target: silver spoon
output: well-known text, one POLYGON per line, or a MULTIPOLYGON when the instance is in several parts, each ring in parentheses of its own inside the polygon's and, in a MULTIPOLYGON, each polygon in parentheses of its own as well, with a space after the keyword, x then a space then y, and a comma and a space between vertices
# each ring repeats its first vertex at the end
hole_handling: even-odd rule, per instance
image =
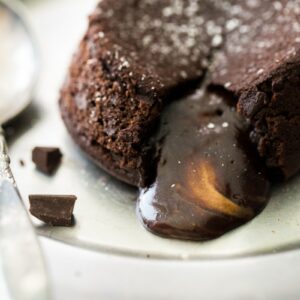
MULTIPOLYGON (((41 300, 48 299, 48 286, 43 257, 37 238, 22 201, 10 168, 10 163, 3 131, 1 125, 13 118, 26 108, 29 104, 37 77, 38 69, 38 62, 36 48, 29 29, 25 21, 23 9, 19 2, 10 0, 0 0, 0 123, 0 270, 5 280, 7 289, 12 299, 21 300, 41 300)), ((5 299, 4 295, 0 295, 0 299, 5 299)))

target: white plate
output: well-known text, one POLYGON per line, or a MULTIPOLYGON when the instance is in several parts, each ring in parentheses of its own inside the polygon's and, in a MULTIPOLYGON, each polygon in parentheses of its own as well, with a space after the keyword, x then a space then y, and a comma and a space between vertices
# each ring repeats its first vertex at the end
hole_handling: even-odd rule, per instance
MULTIPOLYGON (((262 214, 246 225, 216 240, 203 243, 177 241, 160 238, 149 233, 139 224, 135 212, 136 191, 116 181, 90 163, 71 141, 60 119, 57 102, 59 89, 63 81, 71 56, 86 28, 86 16, 96 4, 96 0, 52 0, 50 1, 34 1, 30 4, 33 23, 41 48, 44 61, 43 70, 34 105, 22 116, 22 128, 14 124, 10 145, 14 172, 20 189, 26 201, 29 193, 72 193, 78 196, 75 210, 76 226, 72 228, 55 228, 44 226, 36 222, 40 234, 60 241, 98 251, 102 254, 69 247, 44 240, 45 250, 51 266, 58 266, 64 252, 66 256, 65 264, 73 270, 73 258, 82 255, 78 262, 83 268, 87 259, 91 267, 90 278, 99 276, 99 286, 92 278, 91 295, 111 295, 111 300, 121 295, 131 295, 130 299, 139 299, 144 291, 143 299, 176 299, 182 299, 188 292, 191 296, 205 295, 205 299, 223 295, 221 287, 229 299, 262 299, 271 295, 293 295, 300 291, 295 282, 294 275, 299 273, 300 251, 258 257, 257 254, 269 254, 298 247, 300 243, 300 193, 299 177, 285 185, 274 189, 272 199, 262 214), (60 146, 64 154, 64 161, 55 176, 48 177, 36 171, 30 159, 31 149, 38 145, 60 146), (277 272, 282 268, 289 280, 283 284, 273 286, 267 278, 273 278, 275 282, 282 280, 282 273, 277 272), (255 256, 251 258, 224 260, 224 258, 235 257, 255 256), (193 259, 193 262, 184 262, 177 259, 193 259), (26 162, 22 168, 19 163, 20 158, 26 162), (103 253, 119 254, 115 257, 103 253), (111 270, 111 277, 105 274, 111 270), (94 266, 92 260, 87 257, 94 257, 94 266), (151 286, 144 284, 151 281, 151 286), (149 298, 144 295, 146 290, 149 298)), ((57 288, 61 283, 56 276, 66 284, 67 280, 58 274, 69 274, 65 266, 58 271, 55 267, 51 269, 57 288)))
POLYGON ((60 244, 47 239, 43 241, 46 256, 50 266, 49 271, 51 275, 55 289, 54 294, 56 300, 68 299, 77 300, 97 300, 101 299, 114 300, 197 300, 202 299, 209 300, 213 299, 232 300, 282 300, 299 299, 299 293, 300 255, 293 252, 288 252, 281 254, 239 259, 219 260, 181 261, 149 260, 115 256, 81 249, 60 244))

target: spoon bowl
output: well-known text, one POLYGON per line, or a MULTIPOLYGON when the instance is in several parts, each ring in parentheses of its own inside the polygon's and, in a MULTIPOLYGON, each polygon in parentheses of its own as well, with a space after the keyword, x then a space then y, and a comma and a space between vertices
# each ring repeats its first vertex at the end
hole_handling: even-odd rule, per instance
POLYGON ((22 6, 17 2, 9 0, 0 0, 0 34, 1 38, 0 49, 0 125, 5 123, 16 116, 27 107, 31 100, 34 87, 37 80, 38 66, 38 59, 37 50, 32 35, 31 31, 26 20, 26 15, 22 6))

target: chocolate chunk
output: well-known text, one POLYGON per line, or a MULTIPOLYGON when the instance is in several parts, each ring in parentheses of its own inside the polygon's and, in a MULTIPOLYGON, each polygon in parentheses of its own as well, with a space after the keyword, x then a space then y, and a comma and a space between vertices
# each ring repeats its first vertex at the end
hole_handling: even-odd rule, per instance
POLYGON ((253 146, 248 139, 248 125, 240 119, 234 108, 227 105, 222 97, 207 92, 202 96, 195 95, 188 99, 172 103, 166 110, 166 114, 163 118, 160 135, 166 135, 162 147, 160 160, 157 171, 156 181, 148 188, 141 191, 138 204, 138 211, 146 228, 155 233, 163 236, 183 239, 204 240, 215 238, 240 225, 254 218, 264 207, 268 200, 270 186, 263 166, 253 146))
POLYGON ((53 147, 35 147, 32 152, 32 160, 36 165, 37 168, 41 171, 47 174, 52 174, 57 168, 61 161, 62 155, 62 154, 59 148, 53 147))
POLYGON ((73 195, 29 195, 30 209, 30 213, 37 218, 46 223, 50 225, 57 226, 71 226, 73 222, 72 221, 73 210, 77 197, 73 195))

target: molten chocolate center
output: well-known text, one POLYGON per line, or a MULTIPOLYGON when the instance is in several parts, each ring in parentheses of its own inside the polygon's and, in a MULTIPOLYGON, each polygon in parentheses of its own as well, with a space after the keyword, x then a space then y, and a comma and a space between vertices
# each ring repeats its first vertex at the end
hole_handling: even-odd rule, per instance
POLYGON ((255 217, 264 207, 268 201, 269 185, 263 165, 248 138, 248 125, 240 119, 235 109, 229 105, 226 98, 213 93, 200 91, 187 99, 170 104, 162 119, 158 140, 163 140, 160 159, 158 164, 156 180, 151 186, 141 191, 138 203, 138 211, 142 221, 147 229, 159 235, 183 239, 204 240, 215 238, 255 217))

